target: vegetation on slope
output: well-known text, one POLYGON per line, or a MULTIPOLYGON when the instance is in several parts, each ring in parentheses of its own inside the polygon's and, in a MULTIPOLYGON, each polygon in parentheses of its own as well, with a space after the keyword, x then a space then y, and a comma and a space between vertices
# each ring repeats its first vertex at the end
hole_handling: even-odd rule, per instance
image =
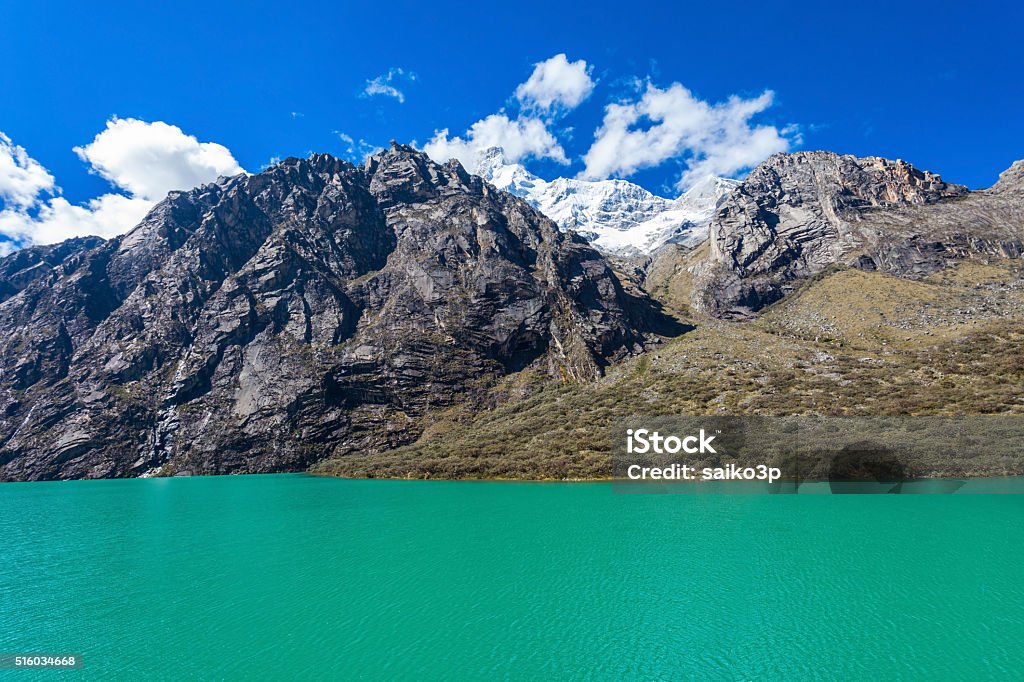
MULTIPOLYGON (((557 384, 525 372, 493 389, 488 409, 460 406, 431 416, 422 437, 414 444, 394 450, 329 460, 318 466, 317 472, 358 477, 443 478, 593 478, 609 476, 612 419, 634 415, 833 415, 838 416, 1024 414, 1024 278, 1019 261, 988 264, 969 262, 921 281, 904 280, 878 273, 838 268, 826 271, 749 323, 687 318, 697 329, 650 352, 612 368, 604 378, 589 384, 557 384)), ((1005 473, 996 463, 975 462, 972 474, 1005 473)), ((666 277, 665 289, 680 290, 679 277, 666 277)), ((681 306, 668 299, 666 308, 685 314, 681 306)), ((958 465, 951 461, 945 473, 958 473, 958 465)))

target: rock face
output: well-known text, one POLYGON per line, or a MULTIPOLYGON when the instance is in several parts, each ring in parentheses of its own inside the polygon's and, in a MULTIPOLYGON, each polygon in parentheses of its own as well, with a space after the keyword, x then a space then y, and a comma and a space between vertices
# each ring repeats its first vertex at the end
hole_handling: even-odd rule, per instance
POLYGON ((565 233, 523 201, 492 188, 454 162, 439 166, 408 147, 396 145, 358 167, 327 155, 287 160, 256 176, 238 176, 188 192, 173 193, 130 233, 112 240, 83 240, 16 253, 0 262, 0 344, 0 477, 6 480, 302 470, 323 457, 396 446, 418 436, 417 418, 468 397, 490 380, 531 366, 568 382, 596 378, 608 362, 642 349, 663 319, 650 299, 625 293, 604 259, 577 236, 565 233))
POLYGON ((37 246, 23 249, 6 258, 0 259, 0 302, 3 302, 37 280, 45 280, 55 276, 55 270, 82 253, 100 244, 103 240, 95 236, 71 239, 55 245, 37 246))
POLYGON ((707 226, 719 204, 739 183, 733 180, 708 176, 676 199, 660 197, 633 183, 618 179, 596 181, 562 178, 546 181, 529 172, 521 165, 507 162, 500 147, 493 147, 482 152, 476 162, 476 172, 500 189, 522 197, 564 229, 577 231, 595 246, 606 253, 618 255, 650 254, 667 244, 695 245, 707 237, 707 226))
POLYGON ((1018 161, 990 191, 969 192, 965 186, 946 183, 939 176, 904 163, 875 157, 859 158, 826 152, 802 152, 775 155, 759 166, 723 201, 709 227, 709 258, 694 268, 695 281, 691 304, 717 316, 746 315, 780 299, 802 280, 836 263, 908 277, 923 277, 958 259, 970 257, 1021 257, 1024 234, 1023 203, 1020 189, 1024 166, 1018 161))
POLYGON ((1024 160, 1019 160, 1012 164, 1010 168, 1003 172, 997 182, 988 192, 998 194, 1014 192, 1020 193, 1024 192, 1024 160))

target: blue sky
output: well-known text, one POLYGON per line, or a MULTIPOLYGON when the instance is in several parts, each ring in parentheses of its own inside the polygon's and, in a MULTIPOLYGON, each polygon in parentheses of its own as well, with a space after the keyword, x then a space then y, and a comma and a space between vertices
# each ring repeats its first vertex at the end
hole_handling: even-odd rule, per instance
POLYGON ((425 145, 443 128, 464 139, 471 124, 502 112, 509 120, 540 119, 567 160, 524 157, 527 167, 541 175, 620 175, 665 195, 677 192, 680 179, 708 151, 683 144, 633 163, 618 163, 630 154, 613 145, 605 163, 585 162, 611 103, 633 105, 631 130, 641 132, 655 125, 637 107, 647 87, 666 94, 677 83, 695 103, 728 108, 727 102, 753 102, 770 90, 770 103, 741 122, 747 129, 772 128, 787 147, 900 158, 976 188, 990 185, 1011 162, 1024 156, 1024 49, 1019 41, 1024 12, 1018 4, 911 3, 555 3, 292 3, 277 2, 219 3, 114 3, 91 7, 69 2, 6 3, 0 28, 0 131, 53 178, 36 203, 19 207, 34 216, 48 198, 58 194, 72 207, 113 192, 150 203, 161 185, 141 190, 120 157, 72 151, 89 145, 113 117, 166 123, 201 141, 222 144, 239 167, 255 172, 275 158, 318 151, 357 156, 363 148, 386 144, 391 139, 425 145), (514 94, 540 64, 561 53, 581 68, 590 82, 582 101, 569 106, 564 99, 546 108, 514 94))

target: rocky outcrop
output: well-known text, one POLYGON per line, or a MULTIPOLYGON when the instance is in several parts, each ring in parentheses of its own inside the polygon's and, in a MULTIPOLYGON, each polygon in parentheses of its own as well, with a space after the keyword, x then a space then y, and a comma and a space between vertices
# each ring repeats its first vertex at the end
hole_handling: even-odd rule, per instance
POLYGON ((62 269, 78 255, 100 244, 103 240, 97 237, 87 237, 70 239, 59 244, 29 247, 18 251, 6 258, 0 259, 0 303, 6 300, 34 282, 60 276, 55 272, 62 269))
POLYGON ((1018 160, 1009 168, 1001 174, 998 181, 990 188, 989 192, 998 194, 1014 192, 1020 193, 1024 193, 1024 160, 1018 160))
POLYGON ((255 176, 242 175, 188 192, 171 193, 134 231, 113 240, 89 240, 20 252, 0 262, 0 281, 8 294, 0 307, 0 474, 4 480, 301 470, 325 457, 392 447, 416 438, 424 415, 473 396, 499 377, 530 367, 563 381, 587 381, 600 375, 605 364, 642 349, 665 319, 645 295, 625 292, 603 258, 576 235, 566 234, 520 199, 497 191, 453 162, 441 166, 408 147, 396 145, 358 167, 325 154, 285 161, 255 176))
POLYGON ((966 187, 944 182, 938 175, 917 169, 902 161, 844 156, 828 152, 801 152, 774 156, 756 168, 744 182, 723 201, 709 228, 709 258, 693 268, 695 282, 691 302, 695 307, 718 316, 746 315, 778 300, 805 279, 836 263, 911 277, 927 276, 954 260, 970 257, 1021 257, 1024 234, 1019 188, 1020 164, 1016 164, 991 191, 969 192, 966 187))

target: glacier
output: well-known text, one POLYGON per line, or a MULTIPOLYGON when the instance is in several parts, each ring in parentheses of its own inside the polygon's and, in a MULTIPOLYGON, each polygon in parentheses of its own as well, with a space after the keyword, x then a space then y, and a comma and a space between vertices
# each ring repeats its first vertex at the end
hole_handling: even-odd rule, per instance
POLYGON ((618 255, 650 254, 666 244, 673 243, 692 246, 707 238, 707 227, 718 205, 740 182, 711 175, 703 178, 678 198, 672 199, 658 196, 633 183, 619 179, 593 181, 559 177, 550 181, 539 178, 520 164, 508 162, 501 147, 490 147, 477 155, 475 172, 497 188, 521 197, 564 229, 576 231, 602 251, 618 255))

